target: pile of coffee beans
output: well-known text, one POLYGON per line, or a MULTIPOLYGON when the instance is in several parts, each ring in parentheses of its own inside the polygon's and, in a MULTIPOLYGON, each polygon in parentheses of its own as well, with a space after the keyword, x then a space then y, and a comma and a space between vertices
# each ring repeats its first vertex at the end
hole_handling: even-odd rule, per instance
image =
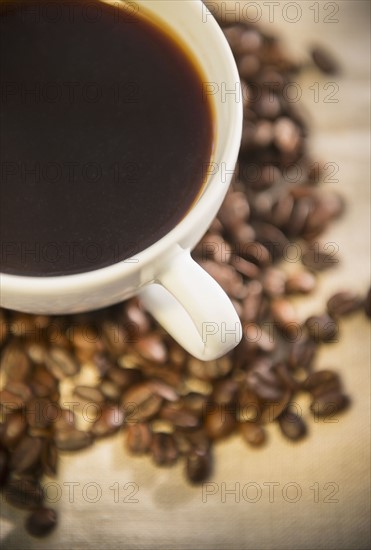
MULTIPOLYGON (((267 424, 276 422, 285 438, 297 442, 307 435, 307 424, 295 399, 302 391, 310 395, 310 413, 315 417, 334 416, 350 404, 338 374, 332 369, 315 370, 314 365, 318 346, 338 341, 338 319, 363 308, 370 318, 370 291, 366 299, 344 289, 329 299, 323 311, 300 323, 289 296, 310 293, 316 288, 316 273, 336 265, 338 260, 333 250, 320 242, 317 238, 344 209, 343 200, 337 194, 320 189, 319 184, 325 165, 310 158, 307 145, 308 125, 296 102, 290 100, 286 90, 301 68, 286 55, 279 40, 263 33, 255 26, 233 24, 223 28, 234 53, 241 76, 244 107, 244 126, 239 162, 230 190, 216 219, 193 253, 194 257, 219 283, 231 298, 243 324, 243 339, 234 351, 218 360, 202 362, 189 355, 164 332, 142 308, 137 298, 99 312, 70 316, 51 317, 0 310, 0 343, 2 348, 0 370, 0 481, 7 503, 30 512, 24 525, 31 535, 43 536, 51 532, 57 522, 56 512, 48 507, 43 494, 43 476, 57 476, 59 454, 86 449, 96 440, 121 431, 125 447, 134 455, 148 454, 157 466, 170 466, 182 457, 185 463, 185 475, 190 483, 200 483, 209 478, 213 468, 212 450, 214 442, 237 432, 250 447, 262 447, 267 440, 267 424), (286 259, 296 269, 287 274, 283 267, 286 259), (78 403, 73 409, 66 402, 78 403)), ((330 62, 316 50, 314 57, 319 68, 330 62)))

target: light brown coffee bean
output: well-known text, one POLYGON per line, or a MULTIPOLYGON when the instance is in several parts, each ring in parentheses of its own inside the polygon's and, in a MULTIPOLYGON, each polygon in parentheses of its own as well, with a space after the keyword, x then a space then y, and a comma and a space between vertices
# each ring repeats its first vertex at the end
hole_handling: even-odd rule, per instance
POLYGON ((274 320, 277 325, 283 332, 289 336, 296 338, 300 332, 300 326, 296 312, 294 307, 289 301, 284 298, 277 298, 271 301, 271 312, 274 320))
POLYGON ((206 412, 205 425, 205 429, 208 436, 211 440, 225 438, 233 432, 236 426, 236 420, 235 415, 227 406, 211 404, 211 405, 206 412))
POLYGON ((184 405, 180 403, 175 403, 173 404, 163 405, 161 409, 159 414, 160 418, 170 421, 176 428, 183 428, 187 429, 194 428, 198 427, 200 423, 198 416, 186 409, 184 405))
POLYGON ((285 289, 288 294, 297 294, 295 293, 304 294, 308 294, 312 292, 315 288, 316 284, 316 278, 311 272, 307 271, 300 271, 288 277, 286 284, 285 289))
POLYGON ((150 383, 144 382, 143 383, 135 385, 125 392, 121 403, 125 413, 128 422, 141 422, 149 419, 159 412, 163 401, 162 397, 154 393, 150 383))
POLYGON ((79 370, 79 365, 73 355, 63 348, 61 347, 53 346, 49 349, 45 360, 46 362, 46 366, 49 370, 52 375, 60 381, 67 377, 75 376, 79 370))
POLYGON ((247 442, 250 446, 257 447, 261 446, 265 443, 266 439, 266 434, 264 428, 259 424, 255 422, 244 422, 239 425, 240 430, 243 440, 247 442))
POLYGON ((74 388, 73 393, 74 397, 78 398, 80 406, 86 403, 91 403, 102 404, 104 401, 104 396, 98 387, 94 387, 79 385, 74 388))
POLYGON ((193 357, 189 358, 187 367, 190 374, 191 375, 202 380, 214 380, 226 376, 231 370, 233 366, 230 357, 224 355, 222 358, 212 361, 201 361, 193 357))
POLYGON ((8 414, 5 421, 4 425, 4 429, 0 438, 1 443, 6 447, 10 449, 14 448, 19 442, 25 434, 27 429, 27 424, 25 416, 22 412, 15 412, 17 413, 8 414))
POLYGON ((16 382, 22 382, 27 380, 31 371, 31 363, 28 357, 18 342, 13 342, 6 346, 1 356, 0 368, 6 375, 8 380, 16 382))
POLYGON ((97 419, 93 424, 91 429, 91 433, 96 437, 105 437, 110 435, 116 432, 122 425, 124 421, 124 412, 122 408, 117 406, 109 406, 109 405, 102 408, 100 416, 97 419))

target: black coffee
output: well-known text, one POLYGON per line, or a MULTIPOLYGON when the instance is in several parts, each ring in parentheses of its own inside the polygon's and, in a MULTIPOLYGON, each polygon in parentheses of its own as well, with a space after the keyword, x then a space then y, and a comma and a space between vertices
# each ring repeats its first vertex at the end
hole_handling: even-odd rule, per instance
POLYGON ((0 162, 0 220, 1 272, 37 276, 71 274, 101 268, 133 256, 161 238, 183 218, 199 194, 213 146, 212 108, 202 95, 202 78, 191 58, 173 38, 148 18, 135 3, 111 6, 99 1, 74 2, 12 2, 2 4, 0 14, 0 162))

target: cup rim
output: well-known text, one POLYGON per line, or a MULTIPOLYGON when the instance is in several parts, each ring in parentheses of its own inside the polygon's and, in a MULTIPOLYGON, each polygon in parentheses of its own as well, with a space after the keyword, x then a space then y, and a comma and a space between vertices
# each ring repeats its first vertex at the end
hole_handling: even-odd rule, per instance
MULTIPOLYGON (((187 213, 173 229, 160 239, 132 257, 102 268, 80 273, 54 276, 28 276, 11 274, 0 272, 0 304, 2 292, 17 292, 25 289, 39 293, 54 291, 72 290, 82 286, 93 286, 98 280, 108 283, 130 275, 138 270, 138 266, 142 268, 164 254, 183 239, 192 227, 196 227, 205 218, 205 213, 215 206, 219 207, 229 183, 227 178, 223 183, 216 174, 212 174, 205 182, 199 197, 187 213)), ((225 146, 221 154, 226 165, 235 167, 240 145, 243 118, 242 107, 242 102, 230 102, 229 124, 225 137, 225 146)), ((235 61, 231 50, 222 30, 212 14, 208 13, 207 25, 212 33, 217 36, 220 47, 218 54, 223 56, 223 61, 225 65, 225 82, 241 83, 235 61)), ((202 0, 196 0, 188 3, 200 17, 204 8, 202 0)), ((216 120, 218 119, 217 108, 215 112, 216 120)))

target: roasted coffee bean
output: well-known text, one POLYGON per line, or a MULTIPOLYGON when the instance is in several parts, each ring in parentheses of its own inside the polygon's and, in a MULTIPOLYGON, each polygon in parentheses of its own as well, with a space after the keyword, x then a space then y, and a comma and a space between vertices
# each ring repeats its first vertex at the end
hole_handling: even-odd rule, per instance
POLYGON ((85 323, 83 324, 75 324, 67 330, 67 335, 69 340, 73 346, 77 357, 80 362, 90 361, 94 358, 95 354, 99 353, 103 351, 103 345, 100 337, 101 331, 98 327, 94 327, 95 324, 85 323))
POLYGON ((42 447, 42 440, 39 438, 26 435, 21 440, 15 448, 10 457, 10 468, 15 472, 19 474, 25 473, 33 470, 38 465, 40 458, 42 447))
POLYGON ((293 370, 302 368, 308 370, 310 369, 314 360, 316 352, 318 347, 316 342, 310 338, 305 336, 301 336, 292 343, 287 362, 289 367, 293 370))
POLYGON ((119 401, 122 393, 121 388, 119 387, 113 382, 109 380, 103 380, 100 385, 100 390, 104 396, 105 400, 115 402, 119 401))
POLYGON ((288 294, 297 294, 295 293, 304 294, 308 294, 312 292, 315 288, 316 284, 316 278, 311 272, 307 271, 301 271, 292 275, 287 278, 286 285, 285 289, 288 294))
POLYGON ((341 393, 336 391, 330 391, 327 393, 322 393, 315 397, 313 401, 310 406, 310 409, 315 417, 327 417, 329 421, 335 421, 334 414, 346 409, 349 406, 350 402, 349 398, 341 393))
POLYGON ((241 434, 243 439, 250 445, 254 447, 262 446, 266 440, 266 434, 264 428, 259 424, 255 422, 244 422, 239 425, 241 434))
POLYGON ((337 62, 334 58, 333 55, 322 47, 316 47, 312 48, 311 52, 311 56, 315 64, 324 74, 335 75, 339 73, 339 66, 337 62))
POLYGON ((122 391, 123 391, 140 381, 142 377, 141 372, 137 369, 127 369, 121 368, 117 366, 111 366, 107 372, 106 377, 116 385, 122 391))
POLYGON ((336 322, 328 315, 324 314, 319 316, 311 316, 306 320, 305 325, 311 338, 316 342, 336 342, 338 337, 338 326, 336 322))
POLYGON ((143 358, 156 363, 165 363, 167 359, 167 349, 163 341, 159 335, 154 333, 141 337, 139 341, 135 343, 135 347, 138 352, 143 358))
POLYGON ((5 317, 1 309, 0 311, 0 345, 3 345, 6 341, 8 334, 8 324, 5 317))
POLYGON ((236 270, 239 273, 244 277, 251 279, 257 279, 260 275, 260 268, 253 263, 246 260, 239 256, 235 255, 231 257, 230 263, 236 270))
POLYGON ((62 347, 52 346, 48 351, 46 358, 46 366, 49 370, 53 376, 59 380, 63 380, 64 378, 73 376, 77 373, 79 369, 79 365, 73 355, 63 348, 62 347))
POLYGON ((198 417, 202 416, 205 410, 207 402, 207 396, 200 394, 196 392, 190 392, 182 398, 184 404, 186 408, 198 417))
POLYGON ((32 428, 46 428, 54 422, 58 416, 59 412, 57 404, 53 402, 46 398, 37 398, 39 397, 31 399, 27 404, 26 409, 26 416, 28 424, 32 428))
POLYGON ((210 403, 206 411, 205 424, 205 429, 207 434, 210 439, 220 439, 229 436, 234 431, 236 424, 236 420, 235 416, 228 406, 218 405, 210 403))
POLYGON ((258 398, 264 401, 271 401, 275 402, 280 401, 284 393, 283 385, 275 370, 274 372, 272 361, 268 359, 262 358, 254 362, 249 369, 246 375, 246 381, 247 387, 251 392, 255 393, 258 398))
POLYGON ((137 339, 143 336, 149 332, 150 328, 150 323, 149 318, 136 299, 126 302, 123 314, 123 322, 124 326, 128 333, 130 339, 130 343, 137 341, 137 339))
POLYGON ((360 309, 362 305, 362 300, 358 295, 351 291, 344 291, 334 294, 327 302, 327 310, 330 316, 334 318, 348 315, 360 309))
POLYGON ((290 410, 285 410, 278 418, 279 426, 283 435, 289 439, 295 441, 302 439, 306 435, 307 431, 306 425, 301 416, 290 410))
POLYGON ((277 325, 288 337, 297 338, 300 333, 300 327, 294 306, 287 299, 283 298, 277 298, 271 301, 271 312, 274 320, 277 325))
POLYGON ((96 421, 92 424, 91 433, 96 437, 105 437, 112 434, 118 430, 122 425, 124 421, 124 413, 123 409, 117 406, 105 406, 100 412, 100 414, 96 421))
POLYGON ((75 429, 72 429, 60 431, 55 434, 54 438, 55 444, 58 449, 62 451, 76 451, 84 449, 88 447, 93 443, 93 439, 92 434, 88 432, 75 429))
POLYGON ((169 466, 175 463, 178 458, 179 453, 177 448, 176 441, 172 434, 164 433, 155 433, 152 438, 151 447, 152 458, 157 465, 162 466, 169 466))
POLYGON ((335 266, 340 262, 336 254, 336 251, 334 250, 327 252, 323 250, 317 250, 315 247, 304 252, 301 257, 302 263, 308 268, 314 271, 322 271, 331 268, 335 266))
POLYGON ((23 398, 16 394, 6 389, 2 389, 4 390, 0 390, 0 405, 3 410, 8 411, 12 411, 21 409, 25 406, 26 402, 23 398))
POLYGON ((199 261, 200 265, 214 278, 228 295, 237 299, 241 297, 243 293, 243 280, 241 275, 231 266, 227 264, 219 264, 214 261, 209 260, 205 261, 199 261))
POLYGON ((281 296, 285 293, 286 275, 282 271, 276 268, 270 267, 262 272, 262 277, 261 279, 264 291, 268 296, 272 298, 276 298, 281 296))
POLYGON ((190 374, 202 380, 214 380, 226 376, 231 370, 233 366, 230 357, 224 356, 221 358, 216 360, 210 361, 201 361, 195 358, 191 357, 189 358, 187 367, 190 374))
POLYGON ((313 396, 317 396, 321 394, 335 391, 336 392, 340 392, 342 388, 341 381, 339 375, 335 371, 329 370, 322 370, 311 373, 305 381, 302 386, 303 390, 310 392, 313 396))
POLYGON ((149 419, 159 412, 163 401, 162 397, 159 395, 154 393, 152 387, 151 383, 144 382, 143 383, 132 386, 124 395, 121 403, 126 415, 128 422, 141 422, 149 419))
POLYGON ((151 446, 152 438, 152 433, 150 428, 148 424, 144 423, 136 423, 132 424, 128 424, 127 428, 126 443, 127 449, 133 454, 143 454, 149 452, 151 446))
POLYGON ((186 474, 187 480, 194 484, 202 483, 208 479, 210 475, 212 466, 212 461, 211 456, 210 449, 205 450, 201 449, 192 449, 188 454, 186 458, 186 474))
POLYGON ((281 415, 283 411, 287 408, 292 398, 292 393, 291 389, 286 389, 282 393, 280 398, 274 401, 270 400, 265 401, 264 405, 262 405, 262 412, 259 418, 262 423, 268 423, 272 422, 281 415))
POLYGON ((7 415, 4 425, 4 429, 0 438, 1 443, 6 447, 10 449, 14 448, 19 442, 22 438, 26 432, 27 428, 27 424, 24 413, 19 412, 7 415))
POLYGON ((161 409, 159 414, 160 418, 170 421, 176 428, 182 428, 189 429, 199 427, 200 421, 197 415, 186 409, 184 405, 175 403, 175 404, 164 405, 161 409))
POLYGON ((104 396, 100 390, 98 387, 82 386, 83 385, 74 387, 73 393, 74 397, 78 398, 80 402, 79 404, 86 403, 91 403, 102 404, 104 401, 104 396))
POLYGON ((75 414, 72 409, 59 408, 58 415, 54 423, 54 427, 55 431, 59 432, 68 431, 75 428, 76 422, 75 414))
POLYGON ((42 487, 38 481, 34 479, 22 478, 11 478, 7 483, 4 490, 5 498, 8 503, 20 509, 32 510, 41 506, 44 498, 42 487))
POLYGON ((48 508, 38 508, 31 513, 27 518, 25 524, 26 529, 29 534, 35 537, 43 537, 49 535, 55 528, 57 524, 57 514, 55 510, 48 508))
POLYGON ((108 351, 112 354, 119 355, 123 354, 127 350, 129 338, 128 334, 125 327, 119 323, 111 320, 107 320, 102 323, 102 337, 103 343, 108 351))
POLYGON ((213 391, 211 396, 211 400, 218 405, 229 405, 235 402, 237 397, 238 389, 238 383, 234 380, 230 379, 226 379, 217 382, 214 386, 213 391))
POLYGON ((150 386, 154 394, 156 394, 162 398, 167 401, 174 402, 178 401, 179 396, 175 389, 161 380, 154 379, 150 382, 150 386))
POLYGON ((16 382, 22 382, 28 379, 31 371, 31 362, 26 354, 18 343, 10 343, 4 350, 1 356, 0 366, 0 370, 4 372, 7 377, 7 379, 16 382))
POLYGON ((218 217, 224 228, 228 231, 237 225, 246 222, 250 213, 249 205, 245 194, 241 192, 230 192, 226 197, 220 210, 219 209, 218 217))
POLYGON ((262 298, 263 288, 261 282, 254 280, 246 285, 246 294, 243 303, 242 320, 248 322, 253 322, 257 320, 262 302, 262 298))

